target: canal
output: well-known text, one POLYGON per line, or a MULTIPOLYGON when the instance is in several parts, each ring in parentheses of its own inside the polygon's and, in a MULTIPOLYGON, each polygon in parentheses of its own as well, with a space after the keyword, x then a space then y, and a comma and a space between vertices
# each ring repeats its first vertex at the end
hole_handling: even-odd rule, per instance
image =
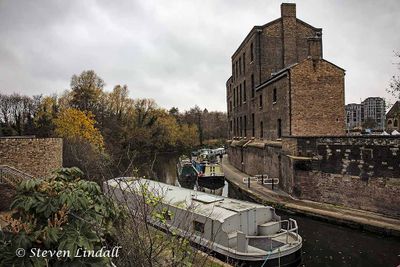
MULTIPOLYGON (((362 267, 367 266, 381 267, 400 266, 400 238, 387 237, 365 232, 316 220, 306 217, 290 214, 284 211, 278 210, 277 213, 284 218, 290 217, 298 221, 299 229, 299 234, 303 237, 302 262, 301 266, 336 266, 358 266, 362 267)), ((159 181, 192 189, 196 188, 199 191, 246 200, 242 195, 229 186, 226 181, 212 184, 201 184, 199 185, 181 182, 177 179, 176 170, 177 155, 162 155, 158 157, 154 166, 154 171, 159 181)))

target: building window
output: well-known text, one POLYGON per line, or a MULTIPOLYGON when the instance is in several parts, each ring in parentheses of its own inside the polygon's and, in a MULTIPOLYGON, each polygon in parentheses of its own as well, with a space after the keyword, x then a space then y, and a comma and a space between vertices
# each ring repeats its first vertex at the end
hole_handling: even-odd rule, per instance
POLYGON ((239 95, 239 104, 241 107, 242 103, 242 84, 240 84, 239 87, 240 88, 239 95))
POLYGON ((260 138, 263 138, 263 123, 261 120, 260 125, 260 138))
POLYGON ((236 74, 236 77, 238 77, 238 61, 236 61, 235 66, 236 72, 235 70, 236 74))
POLYGON ((232 111, 232 100, 230 100, 229 105, 229 110, 232 111))
POLYGON ((236 120, 234 117, 233 122, 233 134, 235 137, 236 127, 236 120))
POLYGON ((255 115, 256 114, 252 113, 252 119, 251 117, 252 123, 252 137, 256 136, 255 135, 255 115))
POLYGON ((251 43, 250 48, 250 52, 251 58, 250 56, 251 62, 254 60, 254 50, 253 43, 251 43))
POLYGON ((237 85, 236 89, 237 87, 237 100, 236 98, 237 101, 236 106, 239 106, 239 88, 237 85))
POLYGON ((254 78, 254 74, 252 74, 251 77, 251 91, 252 89, 251 97, 254 98, 255 94, 255 89, 254 78))
POLYGON ((398 120, 396 119, 395 118, 393 126, 396 127, 398 126, 398 120))
POLYGON ((244 136, 247 137, 247 118, 245 114, 244 119, 244 136))
POLYGON ((243 74, 242 73, 242 61, 240 57, 239 59, 239 75, 243 74))
POLYGON ((231 133, 232 131, 232 120, 230 120, 229 129, 231 133))
POLYGON ((195 231, 199 233, 204 233, 205 224, 197 221, 193 221, 193 225, 194 231, 195 231))
POLYGON ((262 94, 260 94, 259 99, 259 107, 262 108, 263 104, 262 94))
POLYGON ((392 124, 392 120, 388 120, 388 125, 391 125, 392 124))
POLYGON ((281 138, 282 134, 282 132, 281 119, 278 119, 277 122, 277 132, 278 138, 281 138))
POLYGON ((276 103, 277 101, 277 90, 275 87, 273 90, 273 103, 276 103))
POLYGON ((233 103, 233 107, 236 107, 236 86, 234 89, 233 103))
POLYGON ((235 64, 232 64, 232 72, 233 82, 235 79, 235 64))
POLYGON ((246 82, 244 79, 243 86, 243 100, 245 103, 247 99, 246 88, 246 82))
POLYGON ((242 57, 243 59, 243 72, 245 75, 245 52, 244 52, 242 57))
POLYGON ((239 133, 239 119, 237 116, 236 121, 236 134, 238 137, 239 133))
POLYGON ((242 117, 240 117, 239 120, 239 126, 240 136, 242 136, 243 125, 242 124, 242 117))

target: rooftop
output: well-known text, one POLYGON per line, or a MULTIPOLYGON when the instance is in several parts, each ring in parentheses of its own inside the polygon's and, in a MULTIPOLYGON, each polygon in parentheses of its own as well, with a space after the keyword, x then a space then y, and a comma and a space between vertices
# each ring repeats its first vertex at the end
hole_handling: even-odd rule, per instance
POLYGON ((253 203, 229 198, 221 196, 217 196, 184 188, 178 187, 155 181, 144 179, 138 179, 131 177, 120 177, 122 178, 117 178, 107 181, 108 185, 126 190, 129 186, 132 191, 139 189, 141 185, 146 185, 149 191, 159 195, 163 198, 163 202, 179 208, 187 208, 192 210, 196 213, 210 218, 222 222, 226 219, 240 212, 257 208, 266 208, 262 205, 253 203))

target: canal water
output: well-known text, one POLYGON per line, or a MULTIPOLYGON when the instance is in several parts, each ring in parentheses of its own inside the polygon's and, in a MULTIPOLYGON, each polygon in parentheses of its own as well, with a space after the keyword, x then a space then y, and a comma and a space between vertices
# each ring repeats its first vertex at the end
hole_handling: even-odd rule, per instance
MULTIPOLYGON (((283 219, 290 217, 298 221, 299 233, 303 237, 302 260, 301 266, 329 266, 336 267, 341 266, 362 267, 366 266, 383 267, 400 266, 400 238, 382 236, 324 222, 301 216, 290 214, 278 210, 277 212, 283 219)), ((161 155, 156 161, 154 167, 154 171, 159 181, 192 189, 196 188, 199 191, 246 200, 243 195, 230 188, 227 182, 223 181, 219 183, 197 185, 193 183, 186 183, 177 179, 176 165, 178 157, 177 155, 161 155)))

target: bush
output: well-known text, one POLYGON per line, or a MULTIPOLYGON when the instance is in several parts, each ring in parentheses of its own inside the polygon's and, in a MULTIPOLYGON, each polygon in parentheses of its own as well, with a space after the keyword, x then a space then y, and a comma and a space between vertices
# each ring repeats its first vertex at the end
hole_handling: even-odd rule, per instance
POLYGON ((121 215, 119 208, 110 200, 104 196, 99 185, 94 182, 82 180, 83 174, 78 168, 65 168, 58 170, 50 179, 33 179, 25 181, 18 186, 15 199, 11 206, 14 214, 5 216, 4 220, 9 224, 0 231, 0 266, 77 266, 106 265, 110 264, 110 258, 84 257, 78 258, 74 257, 78 249, 87 251, 92 250, 97 251, 107 245, 106 238, 115 236, 115 230, 113 224, 121 215), (69 251, 70 255, 61 257, 30 257, 33 248, 51 251, 69 251), (25 257, 16 257, 17 248, 24 248, 26 253, 25 257))

